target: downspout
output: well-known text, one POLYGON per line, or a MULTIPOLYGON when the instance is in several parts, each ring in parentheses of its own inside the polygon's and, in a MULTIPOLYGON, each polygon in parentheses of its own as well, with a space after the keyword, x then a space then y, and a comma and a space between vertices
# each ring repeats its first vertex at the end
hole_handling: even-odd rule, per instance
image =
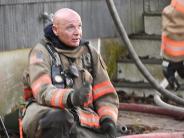
POLYGON ((107 5, 110 13, 112 17, 116 27, 120 35, 122 41, 124 41, 127 46, 130 53, 131 54, 134 61, 137 67, 144 76, 155 89, 165 96, 171 99, 177 103, 181 105, 184 105, 184 100, 181 98, 175 95, 171 92, 166 89, 165 89, 159 85, 157 81, 154 78, 149 72, 143 64, 136 53, 128 37, 124 27, 118 14, 117 10, 113 1, 114 0, 106 0, 107 5))

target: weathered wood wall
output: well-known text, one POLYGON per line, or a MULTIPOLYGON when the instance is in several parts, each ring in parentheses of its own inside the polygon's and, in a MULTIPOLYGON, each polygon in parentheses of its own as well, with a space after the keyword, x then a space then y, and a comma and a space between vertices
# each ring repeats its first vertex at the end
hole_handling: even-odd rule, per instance
POLYGON ((144 0, 144 11, 148 13, 152 12, 159 13, 163 10, 164 7, 169 4, 171 0, 144 0))
MULTIPOLYGON (((68 7, 73 9, 77 11, 81 15, 83 22, 83 37, 87 39, 102 37, 100 38, 111 37, 115 37, 118 35, 108 10, 105 0, 38 0, 0 0, 0 51, 10 50, 20 48, 32 47, 43 35, 43 30, 45 23, 40 18, 41 14, 45 12, 52 13, 59 9, 63 7, 68 7)), ((163 5, 164 5, 170 0, 114 0, 121 18, 128 33, 135 33, 143 31, 143 19, 142 15, 145 9, 151 11, 154 9, 162 9, 163 5)))

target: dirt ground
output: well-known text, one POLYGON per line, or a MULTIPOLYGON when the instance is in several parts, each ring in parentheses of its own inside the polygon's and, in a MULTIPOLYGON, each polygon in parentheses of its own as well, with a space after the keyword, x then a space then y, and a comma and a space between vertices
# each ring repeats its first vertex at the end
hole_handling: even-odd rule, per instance
MULTIPOLYGON (((129 130, 129 133, 127 134, 141 134, 155 132, 182 132, 180 131, 184 132, 184 120, 177 120, 172 117, 167 116, 163 115, 154 114, 137 112, 129 111, 124 111, 120 110, 119 113, 118 124, 125 125, 126 125, 129 130)), ((120 102, 131 103, 151 104, 152 105, 154 104, 152 96, 151 98, 140 98, 132 96, 128 96, 124 94, 120 93, 122 94, 119 94, 120 102)))
POLYGON ((119 115, 118 124, 125 125, 127 126, 129 130, 129 134, 139 134, 155 132, 177 132, 181 131, 184 132, 184 119, 183 121, 179 120, 174 120, 176 119, 167 116, 151 114, 147 113, 134 112, 130 111, 119 111, 119 115))

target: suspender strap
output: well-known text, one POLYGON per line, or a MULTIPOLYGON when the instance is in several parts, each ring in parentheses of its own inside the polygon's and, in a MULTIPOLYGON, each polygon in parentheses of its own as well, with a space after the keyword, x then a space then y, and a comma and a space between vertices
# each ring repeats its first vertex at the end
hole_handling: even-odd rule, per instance
POLYGON ((52 46, 48 43, 47 42, 45 46, 52 58, 56 65, 61 65, 61 61, 59 56, 57 52, 56 51, 53 46, 52 46))
POLYGON ((91 71, 90 72, 93 78, 95 77, 94 68, 93 64, 94 66, 93 53, 91 47, 89 46, 89 42, 85 42, 87 43, 84 43, 88 49, 91 59, 91 71))

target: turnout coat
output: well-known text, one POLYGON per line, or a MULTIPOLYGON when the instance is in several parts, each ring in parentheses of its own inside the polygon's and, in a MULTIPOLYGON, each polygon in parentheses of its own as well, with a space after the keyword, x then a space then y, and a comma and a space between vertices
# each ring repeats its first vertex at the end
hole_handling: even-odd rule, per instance
POLYGON ((183 61, 184 59, 184 1, 182 0, 172 0, 170 4, 166 7, 164 9, 162 13, 162 37, 161 52, 161 56, 170 61, 177 62, 183 61))
POLYGON ((34 135, 37 130, 38 121, 44 113, 45 114, 48 110, 56 109, 65 110, 70 111, 67 102, 68 95, 75 89, 80 88, 84 82, 91 82, 92 90, 89 95, 88 100, 82 107, 75 107, 75 111, 79 119, 80 127, 88 128, 93 130, 96 129, 96 130, 100 129, 100 121, 106 118, 110 118, 117 124, 118 110, 118 106, 119 102, 118 97, 116 91, 111 82, 109 78, 106 70, 106 66, 101 56, 93 47, 82 44, 76 48, 67 50, 60 49, 55 47, 55 49, 59 55, 63 66, 63 70, 67 70, 71 64, 69 59, 73 59, 72 64, 76 66, 79 72, 79 76, 73 79, 73 87, 58 88, 53 85, 51 75, 52 58, 45 46, 49 42, 44 39, 34 47, 31 50, 29 56, 28 67, 25 71, 23 77, 23 81, 25 89, 25 99, 27 100, 31 98, 34 102, 29 105, 26 110, 25 115, 23 119, 23 128, 24 132, 30 135, 30 137, 34 137, 34 135), (91 57, 89 55, 91 51, 91 57))

